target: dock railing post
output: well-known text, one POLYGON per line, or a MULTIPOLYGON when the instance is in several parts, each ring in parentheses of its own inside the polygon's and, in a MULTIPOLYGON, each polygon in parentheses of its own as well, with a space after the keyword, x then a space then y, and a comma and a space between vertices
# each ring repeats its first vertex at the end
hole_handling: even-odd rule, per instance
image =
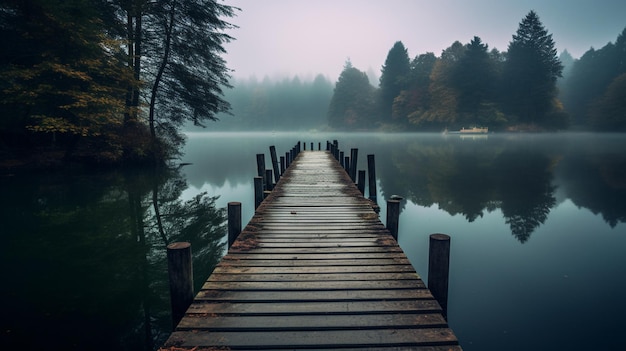
POLYGON ((280 173, 279 165, 275 146, 271 145, 273 146, 270 146, 270 153, 274 174, 274 183, 278 183, 281 174, 280 173))
POLYGON ((436 233, 430 235, 429 244, 428 288, 429 289, 442 308, 442 315, 447 319, 448 286, 449 276, 450 241, 450 236, 445 234, 436 233))
POLYGON ((265 169, 266 171, 265 163, 265 159, 264 154, 258 154, 256 155, 257 163, 257 175, 261 177, 265 177, 265 169))
POLYGON ((394 199, 388 199, 387 202, 386 227, 389 231, 394 239, 398 241, 399 213, 400 215, 400 200, 394 199))
POLYGON ((227 207, 228 221, 228 247, 230 248, 239 234, 241 233, 242 227, 241 213, 242 211, 241 202, 229 202, 227 207))
POLYGON ((375 165, 375 157, 373 154, 369 154, 368 156, 367 154, 368 164, 368 171, 369 193, 369 199, 373 200, 375 202, 377 198, 376 180, 375 165))
POLYGON ((349 174, 352 181, 356 183, 357 170, 358 160, 358 150, 357 148, 353 148, 351 149, 350 162, 350 170, 349 174))
POLYGON ((358 173, 358 178, 357 187, 363 196, 365 195, 365 181, 366 171, 364 170, 359 170, 358 173))
POLYGON ((281 176, 284 175, 286 168, 285 160, 285 156, 280 156, 280 160, 281 176))
POLYGON ((191 244, 187 242, 176 242, 167 245, 168 270, 170 289, 170 293, 172 316, 173 328, 177 325, 183 317, 186 311, 191 304, 194 298, 191 249, 191 244))
POLYGON ((340 151, 339 156, 339 161, 342 168, 345 168, 344 164, 345 162, 344 155, 344 151, 340 151))
POLYGON ((264 198, 263 195, 264 195, 263 182, 263 177, 257 176, 258 177, 254 177, 254 185, 255 209, 259 207, 264 198))
POLYGON ((273 176, 272 172, 273 173, 271 169, 266 169, 265 172, 265 190, 271 191, 272 189, 273 191, 273 182, 272 178, 273 176))

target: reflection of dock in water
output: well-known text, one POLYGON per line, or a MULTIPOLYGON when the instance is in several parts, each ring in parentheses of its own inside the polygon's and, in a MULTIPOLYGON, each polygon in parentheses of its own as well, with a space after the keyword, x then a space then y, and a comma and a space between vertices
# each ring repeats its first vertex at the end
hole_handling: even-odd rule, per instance
POLYGON ((257 209, 256 213, 210 276, 164 346, 164 350, 199 349, 366 349, 461 350, 456 337, 447 324, 442 308, 419 277, 396 241, 380 221, 371 201, 363 197, 351 179, 331 153, 323 151, 305 151, 300 153, 287 169, 274 189, 257 209))

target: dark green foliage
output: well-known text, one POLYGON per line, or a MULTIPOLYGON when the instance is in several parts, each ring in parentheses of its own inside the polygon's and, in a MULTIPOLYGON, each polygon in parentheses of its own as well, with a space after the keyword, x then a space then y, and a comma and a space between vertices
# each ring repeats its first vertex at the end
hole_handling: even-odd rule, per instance
POLYGON ((519 123, 545 126, 551 124, 549 120, 555 108, 556 88, 556 81, 561 75, 563 67, 558 58, 552 37, 543 26, 534 10, 530 12, 521 22, 517 31, 509 45, 503 72, 502 101, 505 112, 516 117, 519 123))
POLYGON ((407 79, 410 73, 410 61, 407 50, 404 46, 402 42, 398 41, 394 45, 390 50, 381 71, 380 84, 380 94, 381 112, 384 118, 388 118, 392 116, 392 106, 394 100, 407 85, 407 79))
POLYGON ((4 49, 0 54, 0 111, 3 115, 0 131, 7 148, 65 148, 65 159, 80 157, 97 161, 115 162, 156 158, 160 162, 176 154, 184 139, 179 131, 184 121, 190 120, 199 125, 208 120, 216 120, 217 113, 228 112, 230 105, 222 97, 222 89, 229 86, 227 65, 220 55, 225 52, 222 45, 232 39, 224 32, 232 26, 222 18, 233 17, 235 9, 218 1, 202 0, 168 0, 157 3, 146 0, 1 0, 0 5, 0 44, 4 49), (145 142, 146 130, 151 141, 145 142))
MULTIPOLYGON (((120 158, 121 143, 116 134, 120 129, 124 100, 125 87, 133 83, 131 75, 119 60, 119 51, 105 35, 110 26, 99 19, 100 14, 107 18, 113 10, 104 3, 94 0, 51 1, 29 0, 20 2, 5 1, 0 6, 3 50, 0 56, 0 109, 4 118, 1 132, 7 136, 21 135, 37 144, 43 142, 33 134, 45 135, 65 150, 66 159, 74 152, 80 138, 100 145, 99 155, 114 161, 120 158)), ((12 147, 24 147, 29 144, 19 143, 12 147)))
POLYGON ((601 107, 603 96, 611 83, 618 77, 626 72, 626 30, 625 28, 614 43, 610 43, 598 50, 592 49, 588 50, 580 59, 575 61, 569 74, 564 83, 563 99, 566 109, 572 114, 574 125, 590 125, 595 128, 604 129, 599 122, 602 117, 598 115, 601 107))
POLYGON ((328 110, 328 123, 330 127, 340 129, 350 128, 351 129, 372 129, 374 126, 374 118, 373 111, 375 111, 374 89, 370 84, 367 75, 353 66, 349 60, 345 65, 336 84, 332 98, 328 110))
POLYGON ((474 37, 472 41, 467 45, 463 55, 453 69, 451 81, 452 85, 458 92, 458 111, 462 113, 476 114, 483 103, 494 101, 494 93, 496 78, 495 69, 488 52, 488 46, 482 43, 480 37, 474 37))
POLYGON ((605 92, 590 109, 590 125, 593 129, 603 131, 626 131, 626 72, 616 78, 607 88, 605 92))

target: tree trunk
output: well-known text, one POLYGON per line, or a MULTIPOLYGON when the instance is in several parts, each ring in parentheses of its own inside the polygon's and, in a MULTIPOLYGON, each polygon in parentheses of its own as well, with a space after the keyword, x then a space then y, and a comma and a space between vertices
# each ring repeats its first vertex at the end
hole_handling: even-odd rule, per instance
POLYGON ((170 14, 166 29, 164 51, 162 59, 151 90, 149 109, 149 126, 151 135, 154 145, 156 145, 155 113, 155 106, 158 89, 163 76, 164 71, 168 63, 171 50, 172 31, 174 23, 175 8, 173 3, 170 10, 170 14))

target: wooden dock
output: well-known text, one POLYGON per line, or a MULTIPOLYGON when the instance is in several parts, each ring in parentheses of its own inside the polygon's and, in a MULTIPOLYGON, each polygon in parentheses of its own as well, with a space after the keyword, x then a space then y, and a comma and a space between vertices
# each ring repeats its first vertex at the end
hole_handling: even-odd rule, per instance
POLYGON ((274 189, 257 210, 254 216, 209 278, 162 349, 173 350, 333 349, 461 351, 456 337, 443 317, 441 308, 373 210, 371 201, 364 198, 347 174, 330 153, 322 151, 302 151, 290 166, 274 189))

